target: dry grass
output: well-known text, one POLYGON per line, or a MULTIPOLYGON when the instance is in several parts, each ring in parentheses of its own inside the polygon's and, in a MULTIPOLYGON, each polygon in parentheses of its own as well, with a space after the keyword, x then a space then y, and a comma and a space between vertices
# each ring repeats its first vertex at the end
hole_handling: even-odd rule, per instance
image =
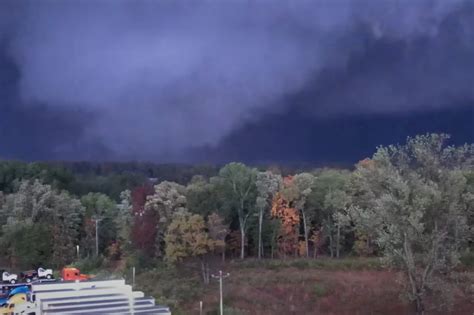
MULTIPOLYGON (((402 287, 397 280, 402 275, 397 271, 384 270, 377 267, 358 268, 350 271, 345 267, 339 269, 333 268, 306 268, 281 266, 277 268, 259 267, 252 267, 247 263, 241 264, 235 263, 227 266, 227 271, 231 272, 231 277, 225 280, 225 305, 229 310, 229 314, 253 314, 257 315, 276 314, 349 314, 354 315, 361 314, 413 314, 413 307, 409 302, 401 300, 402 287)), ((462 314, 471 315, 474 308, 474 301, 464 293, 458 291, 457 302, 452 312, 441 311, 428 314, 462 314)), ((218 303, 218 286, 214 284, 207 288, 202 298, 205 306, 205 314, 216 314, 218 303)), ((199 314, 197 306, 199 300, 194 303, 189 303, 184 308, 184 314, 199 314)), ((355 263, 347 262, 339 266, 355 263)))
MULTIPOLYGON (((265 261, 248 260, 241 262, 231 262, 224 265, 214 264, 213 270, 221 269, 232 274, 224 283, 224 302, 226 309, 225 314, 232 315, 328 314, 374 315, 379 314, 395 315, 402 314, 413 314, 413 305, 400 299, 403 289, 399 281, 402 277, 401 271, 385 269, 377 259, 351 258, 334 260, 333 259, 306 260, 302 259, 265 261)), ((173 307, 173 314, 199 314, 199 300, 204 301, 204 315, 218 314, 218 283, 214 280, 209 286, 203 286, 198 273, 189 266, 182 266, 178 269, 158 267, 140 274, 137 278, 137 287, 156 297, 158 301, 173 307)), ((472 285, 473 271, 463 271, 455 281, 457 283, 456 302, 451 313, 444 311, 427 313, 436 315, 447 314, 473 315, 474 305, 474 290, 472 285)))

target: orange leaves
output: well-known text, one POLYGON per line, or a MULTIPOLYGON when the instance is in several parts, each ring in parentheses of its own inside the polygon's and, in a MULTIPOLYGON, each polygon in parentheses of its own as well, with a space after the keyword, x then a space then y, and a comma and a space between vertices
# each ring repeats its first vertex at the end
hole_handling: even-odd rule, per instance
MULTIPOLYGON (((298 242, 300 218, 299 211, 294 208, 290 208, 288 201, 284 199, 282 195, 278 191, 273 198, 271 212, 272 218, 279 219, 281 223, 278 239, 278 245, 280 253, 284 255, 291 255, 297 252, 299 246, 298 242)), ((291 178, 287 177, 284 180, 284 185, 291 182, 291 178)))
POLYGON ((283 198, 279 192, 277 192, 272 202, 272 206, 271 213, 272 217, 281 219, 282 223, 282 227, 284 228, 286 232, 290 232, 294 226, 299 225, 300 220, 299 213, 296 209, 288 207, 288 202, 283 198))

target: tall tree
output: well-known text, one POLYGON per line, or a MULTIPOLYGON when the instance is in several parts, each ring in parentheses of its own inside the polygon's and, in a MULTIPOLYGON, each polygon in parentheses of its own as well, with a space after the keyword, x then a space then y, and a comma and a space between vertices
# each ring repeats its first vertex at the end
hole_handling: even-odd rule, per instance
POLYGON ((208 228, 209 237, 214 240, 216 245, 215 249, 220 251, 222 256, 222 260, 225 261, 225 237, 229 234, 230 230, 228 225, 224 223, 224 219, 215 212, 208 216, 207 224, 208 228))
MULTIPOLYGON (((357 172, 352 174, 349 184, 349 190, 353 203, 349 208, 349 214, 354 224, 355 234, 356 238, 354 246, 354 250, 360 255, 371 254, 378 251, 378 246, 375 241, 377 232, 377 227, 380 223, 374 223, 374 219, 377 217, 376 214, 371 212, 377 211, 373 204, 373 196, 364 185, 362 185, 357 172)), ((364 159, 356 165, 360 168, 372 168, 375 166, 375 162, 370 159, 364 159)))
POLYGON ((471 209, 464 170, 472 170, 474 166, 474 145, 457 147, 446 146, 448 135, 438 134, 428 134, 408 139, 406 144, 379 148, 372 158, 371 163, 359 163, 355 172, 355 183, 359 194, 365 194, 370 203, 362 204, 360 213, 370 216, 376 229, 376 240, 380 245, 386 260, 390 263, 402 266, 405 270, 409 285, 409 296, 414 302, 418 314, 425 313, 426 294, 448 286, 443 286, 445 277, 458 262, 460 250, 469 238, 471 232, 468 225, 468 213, 471 209), (363 207, 369 208, 365 213, 363 207))
POLYGON ((22 222, 14 225, 9 225, 5 227, 5 239, 3 239, 2 246, 4 246, 7 251, 6 256, 11 259, 11 264, 13 267, 28 268, 36 268, 50 264, 52 259, 52 249, 51 234, 47 225, 22 222))
POLYGON ((53 236, 52 240, 53 248, 53 260, 57 266, 61 266, 71 261, 71 258, 74 257, 75 251, 75 246, 78 242, 79 230, 82 214, 84 209, 79 200, 71 196, 66 192, 64 191, 58 194, 55 194, 53 210, 55 212, 52 214, 53 220, 53 236))
MULTIPOLYGON (((343 193, 347 190, 347 187, 351 173, 345 170, 327 169, 321 169, 315 178, 311 191, 307 198, 306 205, 306 209, 310 214, 311 218, 315 225, 315 229, 318 231, 318 235, 329 241, 329 250, 332 258, 335 255, 336 249, 337 229, 338 230, 335 219, 336 213, 344 209, 337 207, 338 201, 337 195, 343 194, 345 199, 348 195, 343 193)), ((322 242, 322 239, 318 239, 318 242, 322 242)))
POLYGON ((98 229, 99 247, 102 250, 110 245, 117 239, 117 228, 115 220, 118 214, 118 209, 116 203, 107 196, 101 193, 90 193, 81 197, 81 202, 85 209, 83 221, 86 226, 82 249, 83 248, 88 254, 94 253, 96 244, 95 235, 96 228, 98 229), (99 226, 94 226, 99 223, 99 226), (99 222, 95 220, 100 220, 100 224, 99 222))
POLYGON ((119 246, 120 253, 123 255, 129 253, 131 249, 131 242, 130 238, 131 232, 131 228, 133 223, 132 208, 131 190, 125 190, 120 194, 120 198, 121 202, 118 206, 118 211, 117 215, 115 219, 115 224, 117 227, 117 239, 119 246))
POLYGON ((263 254, 262 229, 264 214, 276 193, 280 190, 280 187, 282 183, 282 177, 269 171, 264 172, 258 172, 256 179, 256 186, 258 195, 256 201, 256 205, 258 212, 258 259, 262 259, 261 258, 263 254))
POLYGON ((146 207, 147 197, 153 194, 155 189, 150 185, 144 185, 134 188, 131 192, 132 211, 133 223, 131 230, 131 239, 135 249, 139 250, 143 255, 150 257, 155 255, 155 243, 157 234, 158 214, 154 209, 149 209, 146 207))
MULTIPOLYGON (((12 234, 18 233, 19 229, 23 231, 22 240, 25 237, 38 237, 32 241, 35 243, 50 244, 49 254, 46 250, 42 250, 42 260, 50 259, 49 263, 54 263, 55 266, 60 266, 70 262, 75 257, 74 251, 78 241, 81 217, 84 210, 79 200, 71 196, 66 192, 58 192, 49 185, 45 185, 37 180, 32 181, 31 180, 21 181, 17 192, 7 195, 2 211, 6 216, 6 223, 2 228, 2 236, 3 240, 12 240, 12 234), (37 227, 42 225, 45 229, 37 227)), ((20 263, 29 259, 28 258, 14 255, 11 258, 20 263)), ((23 252, 20 250, 12 250, 11 254, 23 252)), ((15 247, 18 243, 16 240, 11 246, 15 247)))
POLYGON ((187 211, 186 206, 187 201, 185 193, 186 193, 186 188, 182 185, 172 182, 164 181, 154 187, 154 193, 148 196, 145 206, 146 213, 154 213, 158 220, 157 224, 155 226, 155 251, 158 256, 162 254, 163 250, 164 240, 163 238, 168 226, 173 218, 174 214, 185 211, 187 211))
POLYGON ((168 226, 164 238, 166 246, 165 249, 165 257, 168 262, 175 263, 181 261, 189 257, 198 257, 201 262, 201 270, 204 283, 209 284, 209 268, 204 256, 209 252, 213 250, 216 245, 222 241, 213 241, 206 231, 206 225, 203 217, 197 214, 192 214, 185 210, 174 214, 172 220, 168 226))
MULTIPOLYGON (((274 233, 272 239, 277 241, 279 251, 284 257, 295 254, 298 250, 299 245, 298 242, 300 218, 299 211, 296 209, 289 206, 289 202, 284 198, 280 192, 277 192, 272 202, 271 216, 275 219, 272 223, 274 229, 273 232, 279 231, 278 233, 274 233)), ((273 256, 273 247, 272 249, 272 258, 273 256)))
POLYGON ((326 194, 324 206, 325 212, 331 214, 325 222, 325 226, 330 240, 330 247, 331 257, 333 257, 335 252, 336 258, 339 258, 343 233, 351 224, 351 219, 349 213, 349 208, 351 204, 351 198, 344 190, 337 189, 326 194))
POLYGON ((306 210, 306 202, 308 198, 312 191, 313 184, 315 179, 313 175, 309 173, 301 173, 292 177, 288 184, 284 186, 282 193, 285 199, 289 201, 291 205, 297 209, 301 213, 303 220, 303 230, 305 246, 306 256, 309 257, 309 220, 308 213, 306 210))
POLYGON ((214 185, 207 180, 202 176, 194 176, 191 181, 186 187, 186 193, 187 207, 190 212, 199 214, 205 217, 209 216, 212 211, 218 210, 220 206, 218 198, 218 194, 215 189, 214 185))
POLYGON ((247 228, 247 223, 249 216, 255 211, 256 188, 255 184, 257 172, 257 169, 250 168, 241 163, 237 163, 233 162, 226 165, 219 172, 219 176, 216 180, 216 184, 219 185, 221 196, 224 202, 224 206, 236 210, 238 219, 241 238, 241 259, 244 259, 245 255, 245 240, 247 228))

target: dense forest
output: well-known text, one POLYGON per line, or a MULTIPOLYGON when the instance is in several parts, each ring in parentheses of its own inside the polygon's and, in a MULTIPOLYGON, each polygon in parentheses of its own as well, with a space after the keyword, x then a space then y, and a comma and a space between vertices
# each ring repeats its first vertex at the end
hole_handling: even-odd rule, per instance
POLYGON ((188 264, 197 268, 205 285, 210 281, 210 262, 253 258, 259 260, 304 258, 313 261, 327 256, 335 260, 347 256, 380 257, 386 265, 403 270, 407 295, 420 314, 425 309, 428 297, 450 294, 450 275, 464 257, 471 257, 474 215, 474 145, 448 146, 449 136, 442 134, 426 134, 407 139, 405 144, 378 147, 372 157, 363 159, 350 169, 280 167, 275 165, 254 167, 235 162, 220 166, 157 165, 150 163, 80 163, 66 162, 48 163, 0 162, 0 235, 1 265, 13 269, 47 266, 58 268, 78 260, 93 259, 98 253, 103 267, 132 266, 149 268, 162 263, 173 265, 188 264), (95 232, 97 223, 99 247, 95 247, 95 232))

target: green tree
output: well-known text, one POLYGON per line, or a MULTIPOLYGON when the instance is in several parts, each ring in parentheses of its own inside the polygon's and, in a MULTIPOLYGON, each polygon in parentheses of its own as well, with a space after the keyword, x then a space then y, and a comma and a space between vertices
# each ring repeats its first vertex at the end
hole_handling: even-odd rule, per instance
POLYGON ((334 251, 337 259, 340 255, 341 242, 344 235, 343 233, 351 224, 351 218, 349 212, 349 208, 351 204, 351 198, 344 190, 337 189, 326 194, 324 205, 325 212, 331 214, 325 221, 325 226, 330 242, 330 247, 331 257, 334 257, 334 251))
POLYGON ((213 211, 217 211, 220 207, 217 193, 213 184, 212 184, 202 176, 194 176, 191 181, 186 187, 186 192, 187 208, 190 212, 202 215, 204 217, 209 216, 213 211))
POLYGON ((172 182, 164 181, 154 187, 155 191, 153 195, 147 197, 147 201, 144 208, 148 211, 155 211, 158 215, 157 237, 156 242, 156 248, 158 256, 162 254, 163 244, 164 239, 163 238, 168 226, 176 213, 185 212, 187 211, 186 205, 187 201, 186 196, 186 188, 182 185, 172 182))
POLYGON ((336 213, 343 210, 337 203, 337 195, 344 194, 344 199, 348 197, 344 192, 348 189, 347 188, 351 173, 345 170, 328 169, 324 169, 319 171, 314 180, 311 192, 310 193, 307 198, 306 207, 309 214, 315 225, 320 228, 322 227, 322 231, 325 238, 329 240, 329 249, 331 257, 335 257, 337 233, 338 229, 336 223, 335 218, 343 219, 336 213))
POLYGON ((255 209, 256 195, 256 188, 255 184, 257 172, 256 169, 250 168, 241 163, 232 162, 223 167, 219 172, 219 176, 215 180, 215 184, 218 185, 218 190, 224 207, 236 211, 241 237, 241 259, 244 259, 245 255, 245 240, 249 215, 252 215, 255 209))
POLYGON ((0 192, 0 227, 6 223, 6 221, 7 213, 4 213, 3 210, 3 206, 5 203, 5 196, 3 192, 1 190, 0 192))
POLYGON ((279 191, 282 183, 282 179, 281 175, 274 174, 269 171, 264 172, 259 172, 256 177, 256 186, 258 195, 256 201, 256 205, 258 212, 258 259, 261 259, 263 252, 262 231, 262 228, 265 211, 269 209, 269 206, 275 193, 279 191))
POLYGON ((217 213, 213 213, 208 216, 207 220, 208 232, 211 239, 215 241, 215 249, 221 252, 222 260, 225 261, 225 237, 229 234, 230 230, 228 225, 224 223, 224 219, 217 213))
POLYGON ((470 228, 468 224, 468 212, 472 210, 468 201, 467 181, 463 170, 472 170, 474 165, 473 161, 474 145, 457 147, 445 145, 449 137, 443 134, 429 134, 408 139, 406 144, 379 148, 371 160, 358 164, 354 175, 358 193, 366 195, 366 200, 372 200, 361 205, 361 212, 371 218, 376 230, 376 240, 382 250, 387 262, 404 267, 410 288, 408 295, 414 302, 418 314, 424 314, 427 293, 446 289, 445 293, 450 292, 445 277, 458 262, 460 251, 470 237, 470 228))
POLYGON ((131 190, 125 190, 120 194, 120 198, 121 202, 118 206, 118 212, 116 217, 114 221, 117 228, 117 238, 119 243, 120 249, 121 254, 126 254, 130 252, 131 248, 131 241, 130 239, 131 229, 133 222, 132 209, 131 190))
POLYGON ((12 267, 29 268, 36 268, 50 264, 52 255, 51 233, 46 225, 23 222, 12 225, 4 226, 3 231, 4 236, 1 239, 2 256, 6 257, 11 263, 12 267))
POLYGON ((85 209, 83 222, 85 226, 82 243, 82 247, 86 253, 91 254, 95 252, 96 241, 95 238, 95 228, 96 220, 101 220, 98 227, 99 245, 99 249, 102 251, 114 242, 117 237, 117 228, 115 220, 118 214, 117 204, 107 196, 101 193, 90 193, 81 197, 81 202, 85 209))
POLYGON ((79 233, 82 214, 84 210, 79 200, 71 196, 65 191, 60 192, 62 193, 53 194, 54 198, 51 216, 52 216, 52 227, 53 235, 52 239, 53 249, 53 261, 56 266, 62 266, 70 262, 75 255, 75 247, 78 243, 79 233))
POLYGON ((309 195, 311 194, 315 178, 312 174, 308 173, 301 173, 296 175, 295 175, 289 185, 288 185, 282 190, 282 194, 285 199, 289 201, 291 205, 297 209, 301 213, 303 220, 303 230, 305 246, 306 256, 309 257, 309 224, 310 220, 307 209, 306 204, 309 195))
POLYGON ((74 181, 74 177, 72 173, 64 168, 57 166, 36 162, 32 163, 28 163, 16 161, 0 161, 0 190, 9 193, 13 192, 17 190, 20 182, 24 180, 31 180, 38 179, 43 183, 51 185, 53 188, 58 190, 70 188, 74 181))
MULTIPOLYGON (((75 246, 78 241, 81 217, 83 212, 83 208, 79 200, 71 196, 66 191, 58 192, 49 185, 45 185, 36 180, 33 181, 27 180, 21 182, 17 192, 7 195, 3 208, 2 213, 6 215, 6 223, 2 228, 2 240, 12 239, 12 234, 18 233, 17 229, 12 227, 17 225, 23 227, 23 229, 32 228, 33 230, 29 235, 36 235, 43 238, 38 238, 35 242, 40 243, 51 244, 51 262, 56 266, 61 266, 70 261, 75 255, 75 246), (46 230, 35 228, 40 225, 46 227, 46 230)), ((22 257, 17 257, 18 260, 22 260, 22 257)), ((10 243, 13 247, 15 243, 10 243)))

